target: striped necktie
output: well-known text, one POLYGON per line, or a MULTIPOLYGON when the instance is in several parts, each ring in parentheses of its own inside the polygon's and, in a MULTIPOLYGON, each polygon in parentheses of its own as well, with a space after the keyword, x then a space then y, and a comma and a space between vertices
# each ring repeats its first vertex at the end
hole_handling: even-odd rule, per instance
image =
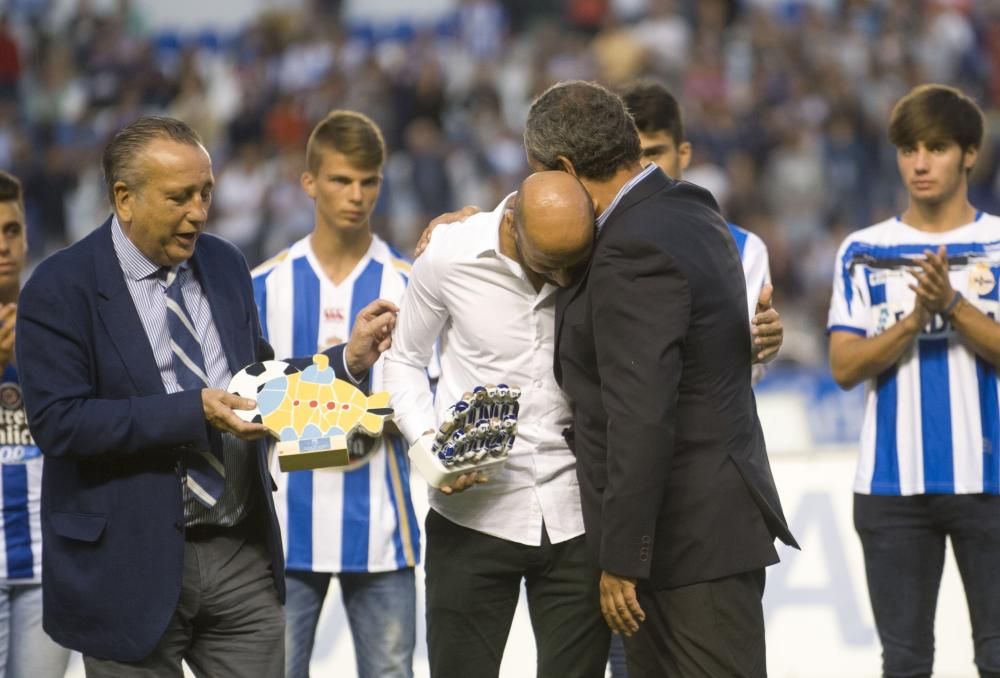
MULTIPOLYGON (((182 390, 199 390, 210 387, 201 344, 192 319, 186 307, 182 292, 183 282, 178 281, 179 273, 176 269, 165 269, 167 320, 176 379, 182 390)), ((225 482, 225 471, 221 451, 209 449, 192 454, 187 458, 187 485, 195 499, 210 509, 222 495, 225 482)), ((218 439, 215 435, 209 439, 218 439)))

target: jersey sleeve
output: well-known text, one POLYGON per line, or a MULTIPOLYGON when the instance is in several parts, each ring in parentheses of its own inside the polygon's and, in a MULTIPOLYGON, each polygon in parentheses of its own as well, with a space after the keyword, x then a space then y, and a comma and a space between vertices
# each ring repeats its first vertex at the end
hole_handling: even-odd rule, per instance
POLYGON ((742 263, 746 282, 749 317, 752 319, 756 312, 757 305, 761 291, 764 285, 770 282, 769 260, 766 246, 760 238, 752 233, 748 233, 743 253, 742 263))
POLYGON ((861 336, 868 336, 871 332, 870 300, 867 286, 863 281, 864 271, 862 264, 854 265, 852 261, 854 241, 847 239, 838 250, 834 264, 834 271, 831 300, 828 317, 827 332, 844 331, 861 336))

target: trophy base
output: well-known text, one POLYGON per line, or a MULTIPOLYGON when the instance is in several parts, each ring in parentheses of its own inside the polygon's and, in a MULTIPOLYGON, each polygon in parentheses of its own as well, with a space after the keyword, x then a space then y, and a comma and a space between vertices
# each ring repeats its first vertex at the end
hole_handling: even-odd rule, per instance
POLYGON ((477 472, 490 476, 500 471, 503 467, 507 457, 493 457, 487 456, 478 462, 467 462, 450 466, 443 464, 432 450, 433 434, 425 434, 410 447, 408 455, 412 463, 431 487, 439 488, 443 485, 450 485, 461 475, 477 472))
POLYGON ((305 439, 277 442, 276 447, 280 470, 284 472, 307 470, 345 466, 351 463, 345 435, 336 435, 310 439, 305 439))

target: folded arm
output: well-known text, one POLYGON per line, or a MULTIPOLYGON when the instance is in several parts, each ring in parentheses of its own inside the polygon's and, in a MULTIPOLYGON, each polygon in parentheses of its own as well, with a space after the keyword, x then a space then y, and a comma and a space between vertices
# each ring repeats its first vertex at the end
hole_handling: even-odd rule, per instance
POLYGON ((846 389, 864 381, 876 377, 897 363, 904 353, 911 348, 917 336, 925 325, 929 316, 918 303, 913 311, 882 333, 871 337, 864 336, 857 332, 835 329, 830 332, 829 356, 832 375, 839 386, 846 389))

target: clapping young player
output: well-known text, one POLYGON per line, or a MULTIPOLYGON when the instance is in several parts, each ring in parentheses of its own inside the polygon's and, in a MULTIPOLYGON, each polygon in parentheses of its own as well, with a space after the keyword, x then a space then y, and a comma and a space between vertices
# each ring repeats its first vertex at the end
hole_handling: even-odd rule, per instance
POLYGON ((866 406, 859 463, 854 488, 854 522, 863 547, 870 599, 883 649, 884 676, 930 676, 933 666, 935 609, 948 537, 951 542, 964 584, 972 623, 976 663, 981 676, 1000 676, 1000 512, 1000 426, 996 367, 1000 364, 1000 328, 997 324, 1000 218, 979 211, 968 201, 968 176, 976 162, 983 137, 983 115, 975 103, 955 88, 924 84, 903 97, 894 107, 888 129, 909 203, 901 214, 850 235, 838 250, 829 320, 830 362, 835 379, 846 388, 865 382, 866 406))

